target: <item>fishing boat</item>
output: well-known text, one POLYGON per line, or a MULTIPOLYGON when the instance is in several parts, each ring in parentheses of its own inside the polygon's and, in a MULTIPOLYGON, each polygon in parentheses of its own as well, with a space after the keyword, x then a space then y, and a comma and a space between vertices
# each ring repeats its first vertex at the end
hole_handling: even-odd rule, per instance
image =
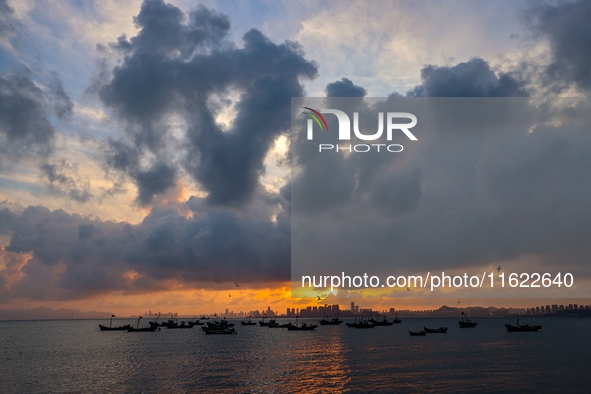
POLYGON ((397 314, 395 314, 395 318, 393 319, 393 323, 398 324, 402 323, 401 322, 401 319, 399 319, 397 314))
POLYGON ((234 328, 228 328, 219 330, 202 327, 202 328, 206 335, 224 335, 237 334, 237 333, 234 328))
POLYGON ((136 328, 131 327, 131 326, 127 328, 127 331, 130 332, 153 332, 157 330, 158 330, 158 327, 157 326, 149 325, 148 327, 144 327, 140 328, 139 325, 139 323, 142 318, 142 316, 139 316, 136 328))
POLYGON ((223 319, 224 320, 210 322, 206 322, 207 326, 207 328, 211 329, 228 328, 234 327, 235 323, 229 323, 227 320, 223 319))
POLYGON ((477 322, 472 322, 467 316, 464 312, 461 312, 462 316, 462 318, 458 323, 459 327, 462 328, 472 328, 477 326, 477 322))
POLYGON ((162 323, 162 326, 165 327, 169 328, 173 328, 177 326, 178 326, 178 322, 177 322, 173 320, 169 320, 166 322, 162 323))
POLYGON ((357 323, 358 323, 357 318, 356 318, 353 323, 348 323, 350 322, 345 323, 347 327, 352 328, 354 328, 357 323))
POLYGON ((247 321, 241 321, 241 325, 244 326, 249 326, 256 325, 257 323, 252 321, 250 317, 250 315, 247 321))
POLYGON ((156 316, 153 321, 150 321, 148 322, 150 326, 159 327, 163 325, 164 324, 159 323, 158 321, 160 317, 161 313, 159 312, 156 316))
POLYGON ((338 316, 331 319, 330 320, 325 317, 321 320, 319 321, 320 325, 339 325, 344 322, 342 321, 344 320, 340 320, 338 317, 338 316))
POLYGON ((165 322, 161 323, 161 325, 162 327, 173 328, 177 326, 178 326, 178 314, 174 313, 176 314, 171 314, 171 318, 170 318, 165 322))
POLYGON ((371 318, 370 317, 369 322, 374 324, 376 326, 390 326, 394 324, 394 321, 390 322, 388 320, 386 316, 384 316, 383 319, 379 320, 378 320, 371 318))
POLYGON ((315 329, 319 326, 318 325, 302 323, 301 325, 297 325, 297 322, 296 325, 289 324, 287 327, 288 332, 289 331, 310 331, 315 329))
POLYGON ((118 326, 114 327, 110 326, 109 327, 99 324, 100 331, 123 331, 128 329, 132 325, 126 325, 118 326))
POLYGON ((421 331, 417 332, 409 331, 410 336, 425 336, 426 334, 426 332, 425 331, 421 331))
POLYGON ((272 319, 268 321, 266 321, 266 315, 264 315, 262 320, 260 321, 259 322, 259 326, 263 327, 267 327, 272 324, 277 324, 275 319, 272 319))
POLYGON ((432 329, 424 327, 423 328, 425 333, 446 333, 447 331, 447 327, 441 327, 436 329, 432 329))
POLYGON ((531 326, 527 324, 519 324, 519 319, 517 319, 517 324, 516 326, 509 324, 505 324, 505 328, 506 327, 508 332, 536 332, 542 328, 541 326, 537 325, 533 325, 531 326))
POLYGON ((357 318, 354 323, 346 323, 347 326, 351 328, 362 329, 373 328, 376 326, 372 323, 371 323, 367 320, 363 320, 357 321, 357 318))
POLYGON ((505 324, 506 327, 508 332, 536 332, 542 327, 540 326, 530 326, 526 324, 524 325, 518 326, 514 326, 510 324, 505 324))
POLYGON ((273 323, 275 324, 270 324, 266 326, 269 328, 286 328, 291 325, 291 323, 287 323, 283 324, 273 323))
POLYGON ((204 322, 200 322, 196 317, 194 321, 188 321, 188 324, 190 324, 194 326, 200 326, 205 324, 204 322))
POLYGON ((128 330, 126 329, 132 326, 128 324, 120 326, 113 327, 112 325, 112 321, 115 316, 116 315, 112 315, 110 320, 110 324, 108 327, 103 325, 99 324, 100 331, 121 331, 128 330))

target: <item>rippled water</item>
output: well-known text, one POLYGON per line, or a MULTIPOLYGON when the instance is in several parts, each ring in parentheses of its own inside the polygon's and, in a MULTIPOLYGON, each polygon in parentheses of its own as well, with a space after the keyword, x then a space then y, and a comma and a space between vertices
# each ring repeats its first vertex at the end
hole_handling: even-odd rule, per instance
POLYGON ((0 393, 75 392, 308 392, 494 392, 505 391, 532 392, 590 392, 591 376, 590 319, 531 318, 526 322, 544 326, 539 333, 507 333, 503 324, 514 319, 480 318, 476 329, 460 329, 456 327, 458 319, 438 318, 429 319, 407 318, 400 324, 366 330, 351 329, 344 326, 320 326, 316 331, 298 332, 254 326, 236 326, 239 335, 207 336, 198 328, 147 333, 100 332, 97 325, 103 321, 84 320, 0 322, 0 393), (425 337, 409 337, 408 330, 418 331, 423 327, 450 327, 447 334, 429 334, 425 337))

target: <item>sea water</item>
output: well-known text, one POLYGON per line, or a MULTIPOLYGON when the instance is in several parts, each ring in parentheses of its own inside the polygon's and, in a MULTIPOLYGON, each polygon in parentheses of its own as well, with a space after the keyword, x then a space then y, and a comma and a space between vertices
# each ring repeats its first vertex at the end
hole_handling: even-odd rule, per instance
MULTIPOLYGON (((263 393, 268 392, 477 392, 591 392, 591 318, 521 318, 524 323, 543 325, 539 332, 507 333, 503 323, 516 323, 512 318, 474 318, 478 327, 462 329, 457 326, 458 318, 403 318, 401 324, 370 329, 352 329, 343 324, 336 326, 320 326, 314 331, 292 331, 255 326, 242 326, 235 320, 237 335, 207 335, 197 326, 190 329, 162 329, 158 332, 100 332, 98 326, 100 320, 0 321, 0 393, 112 392, 116 393, 197 392, 263 393), (424 337, 411 337, 407 331, 420 331, 425 326, 430 328, 449 327, 446 334, 428 334, 424 337)), ((117 320, 114 324, 132 324, 136 321, 117 320)), ((317 319, 300 319, 300 322, 317 323, 317 319)))

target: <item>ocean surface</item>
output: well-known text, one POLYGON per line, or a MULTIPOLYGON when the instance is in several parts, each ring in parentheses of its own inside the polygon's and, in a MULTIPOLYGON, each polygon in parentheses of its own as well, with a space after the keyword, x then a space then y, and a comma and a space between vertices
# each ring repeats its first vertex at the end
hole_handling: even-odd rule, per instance
MULTIPOLYGON (((163 327, 160 332, 99 332, 98 324, 105 320, 18 321, 0 321, 0 393, 145 393, 158 392, 177 393, 196 392, 260 393, 275 392, 279 393, 372 392, 413 393, 438 392, 576 392, 591 393, 591 318, 539 318, 529 317, 521 322, 543 325, 539 333, 507 333, 503 323, 516 323, 514 318, 473 318, 479 325, 472 329, 457 328, 457 318, 403 318, 401 324, 364 330, 338 326, 320 326, 314 331, 297 332, 256 326, 243 326, 236 320, 237 335, 206 336, 200 328, 170 330, 163 327), (408 330, 419 331, 424 326, 434 328, 445 326, 449 328, 447 334, 428 334, 424 337, 410 337, 408 330)), ((117 325, 136 321, 116 320, 117 325)), ((318 322, 313 319, 299 319, 303 322, 318 322)))

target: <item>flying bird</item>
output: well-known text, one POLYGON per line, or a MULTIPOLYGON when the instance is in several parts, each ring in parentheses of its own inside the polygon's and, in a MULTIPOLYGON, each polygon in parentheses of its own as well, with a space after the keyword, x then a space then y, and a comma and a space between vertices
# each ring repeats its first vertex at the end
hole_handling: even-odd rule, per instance
POLYGON ((228 294, 230 298, 231 296, 230 292, 229 294, 228 294))
POLYGON ((501 268, 500 264, 496 269, 498 273, 499 271, 500 273, 501 268))
POLYGON ((319 295, 317 295, 317 298, 320 302, 321 299, 319 295))
POLYGON ((411 289, 408 287, 407 288, 407 289, 410 293, 411 289))
POLYGON ((234 282, 237 288, 238 287, 242 287, 240 285, 235 282, 234 282))
POLYGON ((460 298, 457 303, 458 306, 460 304, 461 298, 460 298))

